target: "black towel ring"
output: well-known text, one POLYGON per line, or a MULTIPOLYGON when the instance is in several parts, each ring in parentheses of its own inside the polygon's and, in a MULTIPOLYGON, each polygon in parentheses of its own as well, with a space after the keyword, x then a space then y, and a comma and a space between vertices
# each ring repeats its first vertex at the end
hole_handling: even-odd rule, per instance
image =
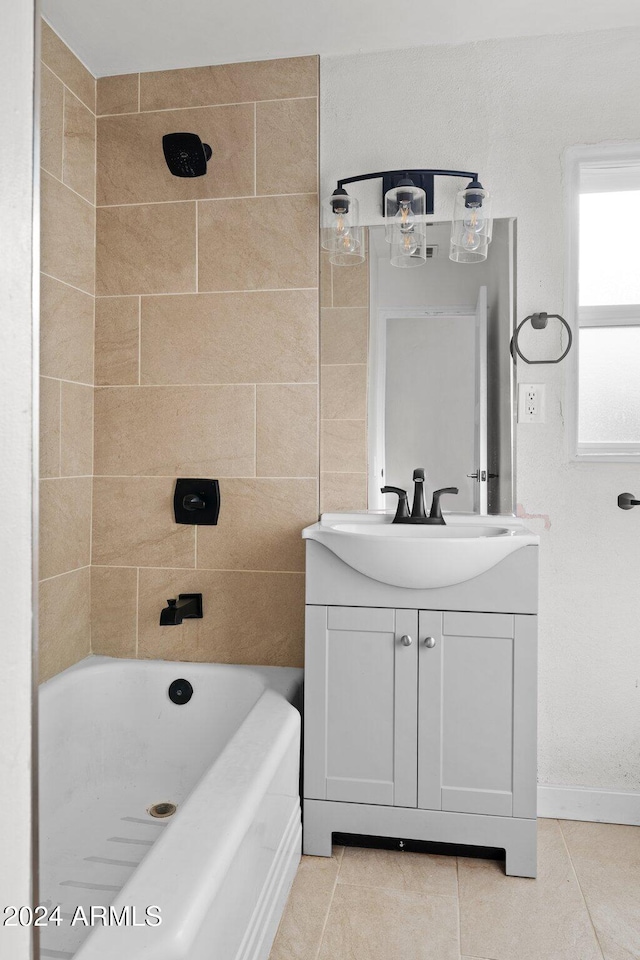
POLYGON ((517 327, 511 340, 510 347, 511 356, 515 359, 514 351, 526 364, 556 364, 561 362, 568 354, 571 348, 573 337, 571 329, 568 323, 562 316, 555 314, 548 314, 545 312, 539 312, 526 317, 517 327), (565 350, 558 359, 542 360, 529 360, 521 351, 518 342, 518 337, 521 329, 527 321, 531 321, 531 324, 534 329, 545 329, 550 318, 557 319, 563 324, 567 331, 568 337, 568 342, 565 350))

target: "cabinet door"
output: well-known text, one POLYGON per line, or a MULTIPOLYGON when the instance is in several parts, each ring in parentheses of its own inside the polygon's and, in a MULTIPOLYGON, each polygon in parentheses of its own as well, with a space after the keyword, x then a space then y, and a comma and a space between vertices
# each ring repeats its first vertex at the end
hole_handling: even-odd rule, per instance
POLYGON ((535 816, 535 743, 536 697, 535 617, 482 613, 420 612, 419 683, 419 778, 418 807, 482 814, 526 817, 535 816))
POLYGON ((386 805, 417 806, 417 612, 379 608, 307 606, 305 657, 305 796, 309 798, 386 805))

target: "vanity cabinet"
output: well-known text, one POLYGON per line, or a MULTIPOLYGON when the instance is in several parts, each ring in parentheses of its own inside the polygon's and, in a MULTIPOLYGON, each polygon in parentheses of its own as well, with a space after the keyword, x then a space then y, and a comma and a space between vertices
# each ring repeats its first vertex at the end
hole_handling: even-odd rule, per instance
MULTIPOLYGON (((351 569, 318 543, 308 542, 305 672, 304 849, 307 854, 330 855, 332 832, 428 840, 505 848, 508 873, 535 877, 536 811, 536 644, 537 548, 526 547, 485 574, 485 609, 468 610, 469 590, 464 583, 438 590, 408 590, 377 583, 351 569), (523 560, 532 593, 529 600, 497 598, 522 571, 523 560), (370 603, 376 594, 381 606, 370 603)), ((469 581, 479 603, 478 582, 469 581)))

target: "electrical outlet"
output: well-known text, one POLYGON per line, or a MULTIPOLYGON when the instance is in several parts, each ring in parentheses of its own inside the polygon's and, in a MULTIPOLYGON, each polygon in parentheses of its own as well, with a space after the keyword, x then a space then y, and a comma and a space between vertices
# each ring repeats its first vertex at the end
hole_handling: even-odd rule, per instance
POLYGON ((545 423, 545 384, 518 383, 518 422, 523 423, 545 423))

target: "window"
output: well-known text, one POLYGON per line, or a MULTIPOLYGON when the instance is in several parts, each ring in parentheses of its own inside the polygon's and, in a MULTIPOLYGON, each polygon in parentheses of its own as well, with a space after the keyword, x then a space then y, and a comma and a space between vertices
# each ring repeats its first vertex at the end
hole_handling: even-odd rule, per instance
POLYGON ((578 333, 574 360, 576 375, 575 453, 578 459, 605 460, 640 460, 640 144, 576 148, 569 152, 568 161, 570 214, 569 303, 578 333))

